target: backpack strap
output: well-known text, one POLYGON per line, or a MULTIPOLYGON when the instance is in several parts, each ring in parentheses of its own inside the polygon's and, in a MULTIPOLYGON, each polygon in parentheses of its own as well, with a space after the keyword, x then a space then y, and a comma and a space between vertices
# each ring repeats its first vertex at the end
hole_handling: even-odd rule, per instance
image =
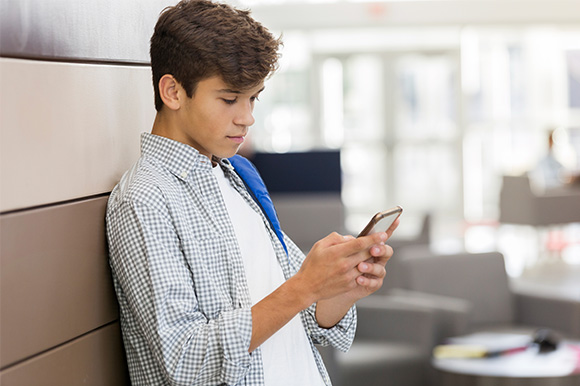
POLYGON ((264 182, 255 166, 247 159, 239 155, 236 155, 228 159, 233 166, 235 171, 245 184, 247 189, 254 200, 258 205, 261 208, 281 243, 287 255, 288 255, 288 250, 286 246, 278 217, 274 206, 264 182))

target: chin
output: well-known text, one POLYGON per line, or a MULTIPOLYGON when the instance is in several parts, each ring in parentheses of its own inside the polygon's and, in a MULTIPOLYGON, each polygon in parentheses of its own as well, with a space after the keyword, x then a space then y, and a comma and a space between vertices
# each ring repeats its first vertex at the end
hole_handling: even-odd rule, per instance
POLYGON ((238 149, 234 149, 236 150, 228 151, 224 151, 219 153, 215 153, 215 156, 219 158, 228 158, 232 157, 238 153, 238 149))

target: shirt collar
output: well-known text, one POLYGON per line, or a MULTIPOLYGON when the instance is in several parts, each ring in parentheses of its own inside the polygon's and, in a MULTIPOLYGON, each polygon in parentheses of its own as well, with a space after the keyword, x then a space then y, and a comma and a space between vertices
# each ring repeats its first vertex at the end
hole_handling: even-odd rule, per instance
POLYGON ((160 162, 173 174, 180 178, 185 180, 189 174, 196 169, 205 170, 211 172, 212 165, 209 159, 191 146, 168 138, 144 132, 141 136, 141 151, 142 155, 155 158, 160 162))

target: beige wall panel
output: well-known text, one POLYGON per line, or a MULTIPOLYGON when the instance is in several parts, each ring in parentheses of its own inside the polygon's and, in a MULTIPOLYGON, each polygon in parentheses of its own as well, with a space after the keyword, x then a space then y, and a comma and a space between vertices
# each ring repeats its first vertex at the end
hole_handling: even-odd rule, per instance
POLYGON ((85 0, 21 0, 0 2, 0 52, 2 56, 21 57, 39 57, 118 61, 149 62, 149 40, 160 11, 166 7, 175 4, 178 0, 101 0, 97 1, 85 0))
POLYGON ((6 386, 124 386, 129 384, 120 331, 118 323, 114 323, 64 345, 12 367, 3 370, 0 374, 0 385, 6 386))
POLYGON ((0 367, 4 367, 70 340, 117 319, 118 309, 109 268, 106 246, 104 218, 107 196, 68 204, 3 215, 0 219, 0 367))
POLYGON ((155 114, 151 81, 150 68, 146 66, 110 66, 32 61, 1 58, 0 63, 0 172, 2 179, 0 190, 0 211, 4 211, 77 198, 109 191, 119 179, 123 172, 137 159, 139 152, 139 133, 150 130, 155 114))

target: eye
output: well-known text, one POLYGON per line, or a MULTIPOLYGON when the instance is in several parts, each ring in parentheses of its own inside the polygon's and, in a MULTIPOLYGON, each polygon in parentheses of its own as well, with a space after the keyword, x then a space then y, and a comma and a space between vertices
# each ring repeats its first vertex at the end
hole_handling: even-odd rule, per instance
POLYGON ((222 98, 222 99, 225 103, 229 105, 233 105, 235 102, 236 104, 237 98, 231 99, 222 98))
POLYGON ((254 96, 250 98, 251 103, 252 102, 259 101, 259 100, 258 96, 254 96))

